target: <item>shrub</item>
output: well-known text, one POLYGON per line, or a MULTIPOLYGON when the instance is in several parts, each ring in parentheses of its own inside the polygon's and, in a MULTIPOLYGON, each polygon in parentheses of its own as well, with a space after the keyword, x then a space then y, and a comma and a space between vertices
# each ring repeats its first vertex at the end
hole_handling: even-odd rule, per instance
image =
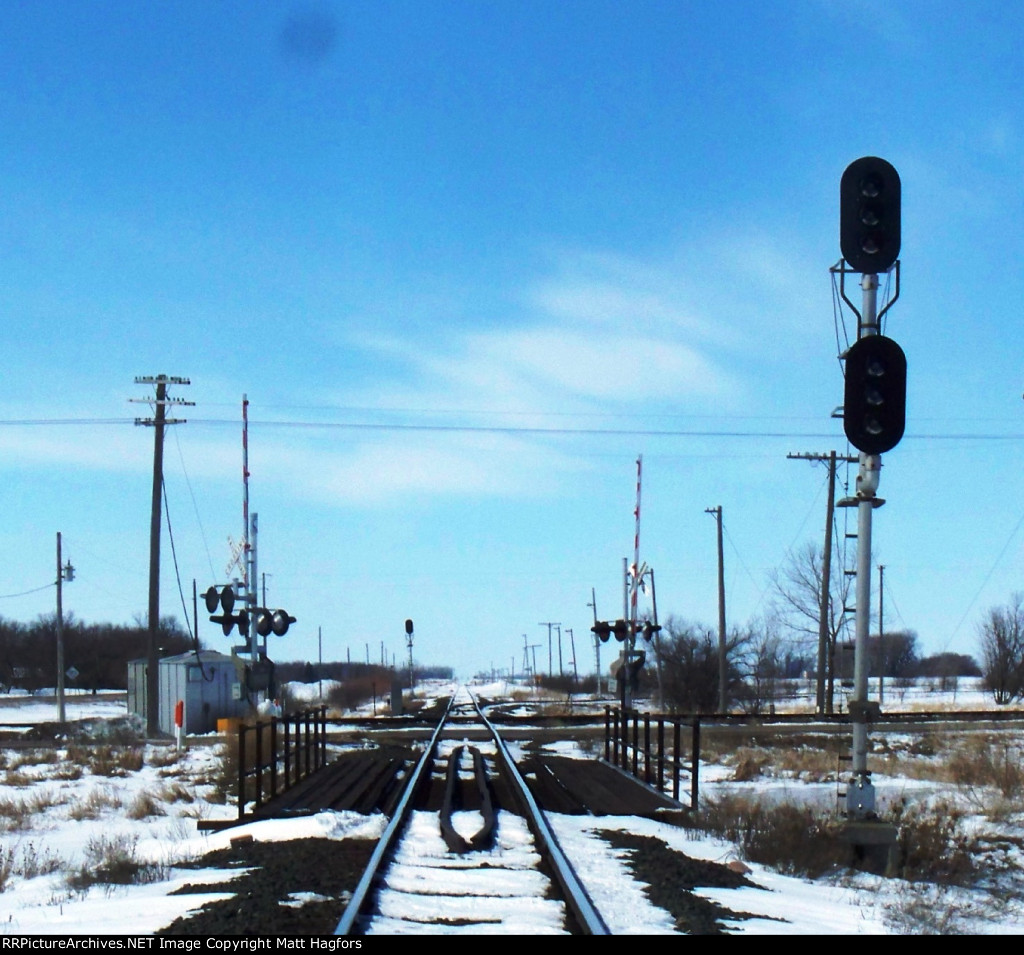
POLYGON ((237 797, 239 765, 237 739, 231 736, 226 743, 220 748, 220 773, 212 780, 213 788, 209 797, 211 802, 227 803, 237 797))
POLYGON ((1019 796, 1024 789, 1024 768, 1021 764, 1021 750, 1006 743, 983 738, 972 738, 962 747, 953 752, 948 759, 947 768, 951 781, 973 791, 977 786, 992 787, 1006 798, 1019 796))
POLYGON ((166 879, 167 871, 166 865, 140 860, 137 853, 137 837, 120 834, 107 837, 101 836, 89 840, 85 847, 85 861, 78 869, 67 876, 67 884, 73 891, 84 893, 94 884, 114 885, 147 884, 166 879))
POLYGON ((11 876, 14 872, 14 858, 15 854, 13 848, 0 846, 0 892, 3 892, 6 888, 11 876))
POLYGON ((978 850, 976 839, 967 834, 963 825, 964 813, 949 803, 943 801, 930 805, 907 805, 901 802, 893 806, 893 821, 899 826, 897 874, 909 881, 948 885, 967 886, 973 884, 977 874, 975 855, 978 850))
POLYGON ((20 850, 20 857, 17 867, 17 871, 24 879, 30 879, 43 875, 47 875, 62 869, 65 863, 61 856, 49 850, 39 851, 31 841, 20 850))
POLYGON ((734 796, 727 796, 708 803, 689 824, 700 831, 719 836, 737 844, 744 858, 789 873, 815 878, 836 867, 848 865, 852 860, 850 847, 841 840, 839 829, 834 820, 811 808, 787 804, 767 806, 757 801, 734 796))

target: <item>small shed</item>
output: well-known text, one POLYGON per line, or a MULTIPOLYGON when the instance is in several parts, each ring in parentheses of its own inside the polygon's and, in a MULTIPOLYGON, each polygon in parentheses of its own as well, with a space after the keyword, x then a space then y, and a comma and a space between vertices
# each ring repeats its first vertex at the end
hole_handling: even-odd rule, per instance
POLYGON ((232 657, 212 650, 201 650, 198 654, 190 652, 160 660, 158 673, 159 689, 159 728, 162 733, 174 734, 174 714, 176 705, 179 700, 184 702, 184 730, 186 734, 200 734, 216 731, 218 719, 247 716, 249 706, 238 680, 238 675, 232 657))
POLYGON ((163 734, 174 735, 174 714, 178 700, 184 703, 184 730, 186 734, 202 734, 216 731, 218 718, 246 717, 249 705, 242 690, 232 657, 212 650, 200 650, 160 659, 158 671, 159 705, 158 727, 163 734))

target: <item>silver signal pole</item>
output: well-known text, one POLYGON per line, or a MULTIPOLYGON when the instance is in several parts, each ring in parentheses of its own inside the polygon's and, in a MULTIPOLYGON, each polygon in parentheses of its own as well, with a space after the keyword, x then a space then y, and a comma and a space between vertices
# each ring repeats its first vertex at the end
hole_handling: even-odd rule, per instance
MULTIPOLYGON (((855 632, 854 691, 850 706, 853 735, 852 767, 853 777, 847 789, 847 813, 851 818, 862 819, 875 815, 875 791, 867 768, 868 722, 872 715, 868 697, 868 641, 870 617, 872 511, 885 502, 875 496, 879 485, 881 456, 859 452, 859 471, 856 481, 856 497, 858 501, 858 521, 855 632)), ((878 334, 877 307, 878 274, 865 273, 862 277, 862 318, 858 328, 858 339, 878 334)))

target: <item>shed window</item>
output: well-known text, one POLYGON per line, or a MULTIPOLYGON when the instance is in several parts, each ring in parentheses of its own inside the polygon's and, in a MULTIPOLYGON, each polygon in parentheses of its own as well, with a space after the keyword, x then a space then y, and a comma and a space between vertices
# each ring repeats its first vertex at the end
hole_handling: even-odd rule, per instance
POLYGON ((191 665, 187 667, 187 682, 192 683, 197 683, 202 682, 203 677, 201 668, 199 666, 191 665))

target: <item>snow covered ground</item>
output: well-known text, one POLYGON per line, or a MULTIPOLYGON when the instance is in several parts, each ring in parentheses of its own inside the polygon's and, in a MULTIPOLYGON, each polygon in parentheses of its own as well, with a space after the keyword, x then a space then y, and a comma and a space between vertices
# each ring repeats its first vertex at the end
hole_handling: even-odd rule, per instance
MULTIPOLYGON (((8 933, 147 934, 155 931, 218 895, 170 895, 185 882, 223 881, 223 870, 175 870, 175 862, 194 859, 246 832, 258 840, 291 839, 309 835, 338 839, 378 836, 384 820, 350 813, 324 813, 304 819, 261 822, 217 834, 196 832, 196 819, 233 818, 234 808, 216 800, 219 748, 199 740, 180 755, 169 746, 145 746, 141 765, 118 765, 115 751, 89 759, 86 748, 69 743, 54 762, 41 747, 0 749, 0 931, 8 933), (142 884, 114 886, 73 877, 122 856, 142 872, 142 884)), ((729 926, 733 934, 889 934, 907 930, 906 910, 927 902, 943 907, 950 927, 958 931, 1024 933, 1024 909, 1013 898, 994 911, 990 896, 967 890, 931 889, 870 876, 830 877, 814 881, 782 875, 747 862, 755 888, 697 890, 730 909, 752 915, 729 926)), ((673 934, 673 919, 650 902, 626 865, 626 854, 597 833, 616 829, 654 837, 692 858, 728 862, 739 859, 735 846, 658 821, 635 818, 555 816, 552 826, 616 934, 673 934)), ((731 766, 711 764, 703 772, 704 791, 750 791, 835 805, 835 785, 797 779, 738 781, 731 766)), ((28 697, 0 703, 0 723, 55 721, 55 705, 28 697)), ((69 718, 102 720, 125 717, 123 700, 83 697, 69 699, 69 718)), ((882 795, 927 798, 935 786, 929 782, 882 776, 877 779, 882 795)), ((429 874, 435 892, 457 891, 458 868, 441 866, 429 874)), ((523 933, 541 933, 554 924, 545 913, 537 925, 515 923, 523 933)), ((1007 837, 1020 839, 1021 833, 1011 825, 1007 837)), ((506 827, 506 841, 517 842, 516 834, 506 827)), ((501 692, 498 686, 483 691, 492 697, 501 692)), ((400 907, 400 895, 388 904, 400 907)))

